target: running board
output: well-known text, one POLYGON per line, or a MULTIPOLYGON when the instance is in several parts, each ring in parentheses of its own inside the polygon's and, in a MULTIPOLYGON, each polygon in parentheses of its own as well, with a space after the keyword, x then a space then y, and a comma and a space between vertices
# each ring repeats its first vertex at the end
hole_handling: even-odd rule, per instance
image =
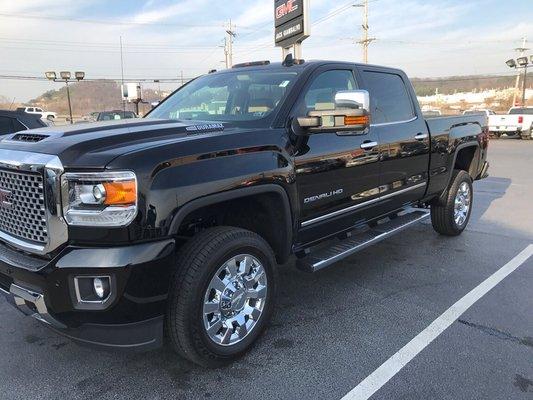
POLYGON ((378 225, 364 232, 345 239, 329 247, 311 253, 303 259, 298 260, 297 265, 299 269, 308 272, 316 272, 336 262, 352 255, 368 247, 396 234, 429 217, 431 213, 427 210, 417 209, 413 210, 378 225))

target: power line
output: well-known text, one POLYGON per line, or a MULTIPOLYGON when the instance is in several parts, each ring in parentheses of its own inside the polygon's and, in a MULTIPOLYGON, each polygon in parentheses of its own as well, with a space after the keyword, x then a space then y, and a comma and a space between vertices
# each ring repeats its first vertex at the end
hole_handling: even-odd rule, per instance
MULTIPOLYGON (((40 15, 18 14, 0 13, 0 17, 20 19, 46 20, 70 22, 105 25, 118 25, 141 26, 149 25, 166 26, 175 26, 197 28, 202 27, 202 28, 215 26, 216 24, 205 25, 197 24, 172 23, 132 21, 113 19, 106 19, 98 20, 67 17, 48 16, 40 15)), ((222 22, 219 26, 223 26, 222 22)))
MULTIPOLYGON (((83 23, 89 24, 110 25, 142 26, 148 26, 152 25, 159 26, 174 26, 190 28, 211 28, 219 26, 223 27, 226 24, 222 21, 217 21, 210 24, 189 24, 180 22, 170 23, 166 23, 158 21, 138 21, 115 19, 89 19, 70 17, 62 17, 47 15, 17 14, 15 13, 0 13, 0 17, 19 19, 46 20, 83 23)), ((253 30, 258 27, 252 26, 239 26, 240 29, 249 30, 253 30)))
MULTIPOLYGON (((125 81, 146 82, 158 82, 165 83, 180 82, 183 80, 189 81, 196 78, 195 77, 157 78, 144 78, 132 76, 125 76, 124 79, 125 81)), ((38 81, 43 81, 50 82, 46 77, 37 76, 21 75, 0 75, 0 79, 5 80, 15 80, 38 81)), ((107 82, 105 81, 120 83, 122 79, 121 77, 103 77, 99 78, 85 78, 82 82, 107 82)))

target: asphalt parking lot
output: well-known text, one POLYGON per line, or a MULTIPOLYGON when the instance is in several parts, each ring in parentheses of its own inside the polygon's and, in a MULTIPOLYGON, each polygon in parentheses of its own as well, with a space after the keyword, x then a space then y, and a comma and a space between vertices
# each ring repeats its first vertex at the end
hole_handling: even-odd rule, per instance
MULTIPOLYGON (((20 314, 0 299, 0 399, 168 399, 238 398, 257 399, 341 399, 459 300, 533 243, 533 141, 499 140, 490 144, 491 177, 476 184, 474 212, 468 230, 458 238, 440 238, 427 222, 360 253, 325 271, 312 275, 301 273, 290 264, 281 268, 280 300, 277 313, 270 328, 248 356, 228 368, 207 371, 177 358, 167 349, 144 354, 126 354, 102 352, 82 348, 51 332, 37 322, 20 314)), ((371 399, 532 399, 533 393, 533 257, 531 257, 472 306, 377 391, 371 399)))

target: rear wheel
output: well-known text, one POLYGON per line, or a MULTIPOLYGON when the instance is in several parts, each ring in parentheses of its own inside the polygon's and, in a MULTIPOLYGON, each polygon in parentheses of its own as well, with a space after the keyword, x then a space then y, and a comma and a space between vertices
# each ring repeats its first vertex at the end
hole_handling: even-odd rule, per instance
POLYGON ((253 344, 267 325, 273 311, 277 279, 273 252, 267 243, 255 233, 237 228, 221 227, 207 230, 197 235, 186 244, 180 253, 171 286, 166 323, 167 334, 174 349, 182 356, 205 367, 218 367, 233 361, 243 355, 253 344))
POLYGON ((431 207, 431 218, 434 229, 440 234, 450 236, 456 236, 461 234, 468 224, 472 210, 473 200, 473 191, 472 180, 466 171, 460 170, 456 170, 453 174, 450 185, 445 195, 444 201, 442 205, 436 205, 431 207))

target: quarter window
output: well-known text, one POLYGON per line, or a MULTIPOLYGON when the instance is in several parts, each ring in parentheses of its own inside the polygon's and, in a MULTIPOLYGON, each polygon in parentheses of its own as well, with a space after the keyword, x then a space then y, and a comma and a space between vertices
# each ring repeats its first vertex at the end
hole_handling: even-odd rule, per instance
POLYGON ((374 124, 399 122, 409 120, 415 117, 413 106, 409 93, 403 80, 400 76, 396 74, 368 71, 364 71, 363 76, 370 94, 371 104, 371 119, 374 124))

